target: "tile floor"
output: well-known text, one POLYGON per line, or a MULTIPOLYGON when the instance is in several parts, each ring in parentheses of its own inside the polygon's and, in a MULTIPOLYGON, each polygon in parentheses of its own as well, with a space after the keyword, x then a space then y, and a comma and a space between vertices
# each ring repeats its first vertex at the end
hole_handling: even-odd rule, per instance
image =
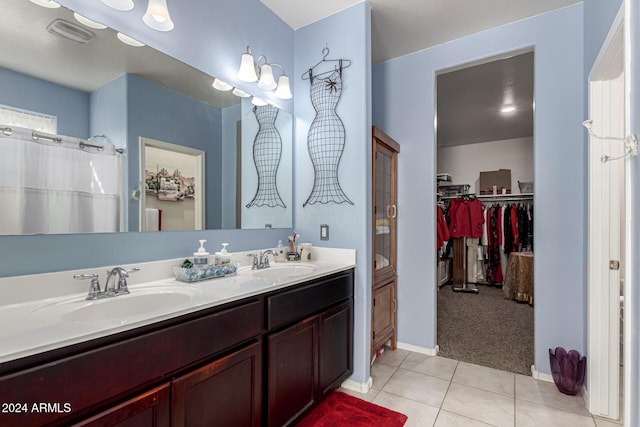
POLYGON ((509 426, 516 427, 539 426, 552 427, 557 426, 620 427, 620 424, 593 417, 587 412, 583 396, 569 396, 558 392, 554 384, 535 380, 531 377, 507 372, 436 356, 428 356, 403 350, 391 351, 387 349, 372 367, 373 388, 365 394, 343 389, 341 391, 402 413, 409 417, 404 427, 454 427, 509 426))

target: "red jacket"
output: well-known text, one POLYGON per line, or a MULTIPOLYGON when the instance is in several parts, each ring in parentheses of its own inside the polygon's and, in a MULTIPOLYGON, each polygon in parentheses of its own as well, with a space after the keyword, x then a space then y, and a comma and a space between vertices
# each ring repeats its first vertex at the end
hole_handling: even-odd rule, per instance
POLYGON ((437 210, 437 244, 436 249, 440 249, 446 240, 447 241, 450 237, 449 232, 444 215, 441 208, 438 205, 437 210))
POLYGON ((451 238, 466 237, 478 238, 482 237, 482 225, 484 221, 482 206, 481 202, 477 199, 466 199, 459 198, 451 200, 449 210, 449 230, 451 238))

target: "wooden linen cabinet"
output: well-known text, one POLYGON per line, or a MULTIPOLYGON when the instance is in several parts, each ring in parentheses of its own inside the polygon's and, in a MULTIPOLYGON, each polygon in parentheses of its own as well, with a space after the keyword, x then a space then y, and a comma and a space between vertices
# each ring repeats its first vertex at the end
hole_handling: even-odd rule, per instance
POLYGON ((400 150, 399 144, 381 130, 374 126, 372 132, 372 185, 373 193, 372 220, 373 224, 372 229, 373 242, 372 261, 373 268, 372 277, 372 306, 371 359, 373 360, 376 350, 389 340, 392 351, 396 349, 397 287, 396 259, 397 243, 397 157, 400 150))

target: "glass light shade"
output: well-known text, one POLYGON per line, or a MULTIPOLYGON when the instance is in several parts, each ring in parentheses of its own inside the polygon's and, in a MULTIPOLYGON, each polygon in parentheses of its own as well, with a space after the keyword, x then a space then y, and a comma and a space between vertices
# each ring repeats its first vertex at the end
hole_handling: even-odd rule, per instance
POLYGON ((134 5, 133 0, 101 0, 104 4, 114 9, 122 11, 128 11, 132 9, 133 9, 134 5))
POLYGON ((275 81, 271 65, 267 64, 263 64, 260 68, 260 79, 258 83, 258 87, 263 90, 272 90, 276 88, 277 84, 275 81))
POLYGON ((90 28, 99 29, 103 29, 107 28, 107 26, 97 22, 89 19, 81 15, 76 12, 74 12, 74 17, 77 21, 86 26, 90 28))
POLYGON ((130 46, 135 47, 141 47, 146 45, 122 33, 118 32, 117 34, 117 38, 122 42, 130 46))
POLYGON ((149 0, 147 11, 143 17, 143 22, 149 27, 158 31, 170 31, 174 28, 174 24, 169 14, 167 6, 166 0, 149 0))
POLYGON ((46 8, 58 8, 62 6, 58 3, 52 0, 29 0, 33 3, 46 8))
POLYGON ((510 114, 515 112, 517 108, 514 104, 506 104, 501 107, 500 112, 503 114, 510 114))
POLYGON ((288 75, 282 74, 279 78, 277 88, 275 92, 275 96, 281 99, 292 99, 292 94, 290 88, 288 75))
POLYGON ((215 78, 213 84, 212 82, 212 87, 218 90, 223 91, 228 91, 234 88, 233 87, 233 86, 217 78, 215 78))
POLYGON ((232 92, 235 95, 239 97, 247 97, 251 96, 251 95, 237 88, 234 88, 232 92))
POLYGON ((252 99, 251 103, 256 106, 265 106, 269 104, 264 100, 260 98, 254 96, 252 99))
POLYGON ((238 79, 245 82, 254 82, 258 80, 257 74, 256 74, 254 61, 252 53, 247 52, 242 55, 241 64, 240 68, 237 75, 238 79))

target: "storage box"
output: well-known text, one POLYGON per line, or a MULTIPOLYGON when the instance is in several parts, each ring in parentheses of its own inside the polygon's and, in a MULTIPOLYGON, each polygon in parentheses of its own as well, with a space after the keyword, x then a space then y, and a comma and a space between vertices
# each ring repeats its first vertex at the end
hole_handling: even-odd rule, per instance
POLYGON ((496 171, 488 171, 480 172, 479 185, 479 190, 481 195, 488 195, 493 194, 493 186, 497 186, 497 194, 502 194, 502 188, 506 189, 506 194, 511 194, 511 169, 501 169, 496 171))

